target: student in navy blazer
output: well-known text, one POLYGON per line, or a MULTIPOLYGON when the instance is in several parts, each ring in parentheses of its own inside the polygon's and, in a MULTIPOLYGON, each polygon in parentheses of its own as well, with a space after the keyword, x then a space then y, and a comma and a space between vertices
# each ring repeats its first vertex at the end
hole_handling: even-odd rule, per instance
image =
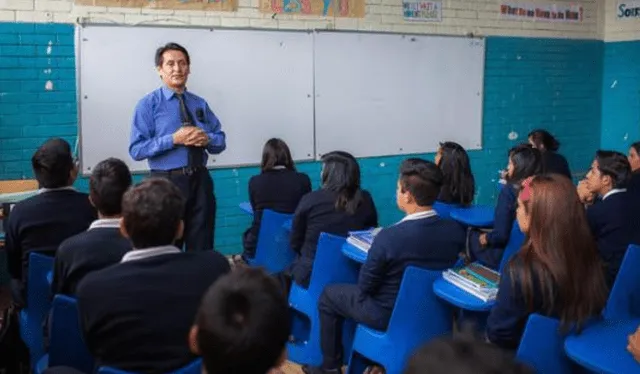
POLYGON ((538 129, 529 133, 528 138, 530 144, 541 152, 542 158, 542 172, 546 174, 560 174, 565 176, 571 180, 572 176, 570 170, 569 165, 565 157, 558 152, 560 145, 559 141, 551 134, 547 131, 542 129, 538 129))
POLYGON ((632 173, 630 179, 628 183, 628 190, 636 196, 640 198, 640 142, 634 142, 630 147, 628 153, 628 160, 630 164, 632 173))
POLYGON ((253 222, 243 235, 243 243, 244 251, 242 256, 234 256, 234 262, 245 262, 249 259, 255 257, 257 242, 263 212, 266 208, 279 213, 292 214, 303 196, 311 191, 311 182, 308 175, 296 171, 295 165, 288 146, 282 139, 272 138, 267 141, 263 149, 261 165, 261 173, 252 177, 249 181, 248 189, 250 201, 253 211, 253 222))
POLYGON ((607 292, 603 273, 598 256, 595 242, 590 233, 585 212, 570 180, 562 175, 551 174, 534 177, 526 180, 519 195, 517 213, 517 221, 525 236, 524 244, 506 265, 501 276, 497 298, 487 320, 486 335, 489 341, 505 349, 517 349, 529 316, 535 313, 559 319, 563 328, 580 327, 593 317, 599 315, 606 302, 607 292))
POLYGON ((400 175, 397 188, 397 205, 407 214, 402 221, 379 232, 369 250, 367 259, 361 269, 357 285, 340 284, 327 286, 321 296, 319 302, 321 338, 321 347, 323 355, 323 363, 321 367, 303 367, 304 373, 339 373, 342 362, 341 331, 344 319, 348 318, 376 329, 385 330, 393 310, 405 270, 409 266, 416 266, 427 269, 440 270, 446 269, 454 265, 465 244, 465 231, 456 221, 440 219, 432 207, 439 193, 443 180, 442 172, 434 163, 418 159, 406 159, 400 167, 400 175))
POLYGON ((578 184, 578 193, 582 201, 588 205, 587 212, 587 217, 593 235, 597 241, 599 253, 605 265, 608 285, 612 286, 629 244, 640 244, 640 233, 639 198, 625 189, 631 175, 631 167, 625 155, 619 152, 598 150, 585 179, 578 184), (596 203, 590 204, 591 200, 596 203))
POLYGON ((435 159, 435 163, 441 170, 443 174, 443 184, 437 200, 441 203, 460 206, 469 206, 473 201, 475 193, 475 182, 468 155, 464 148, 457 143, 447 141, 440 144, 435 159))
POLYGON ((469 249, 471 260, 478 260, 487 266, 497 269, 501 261, 504 250, 509 240, 516 213, 517 201, 517 195, 521 182, 528 177, 539 174, 541 170, 541 159, 540 152, 528 144, 522 144, 512 148, 509 152, 509 158, 506 176, 506 184, 500 192, 496 206, 493 230, 487 233, 482 233, 472 230, 469 241, 469 249))

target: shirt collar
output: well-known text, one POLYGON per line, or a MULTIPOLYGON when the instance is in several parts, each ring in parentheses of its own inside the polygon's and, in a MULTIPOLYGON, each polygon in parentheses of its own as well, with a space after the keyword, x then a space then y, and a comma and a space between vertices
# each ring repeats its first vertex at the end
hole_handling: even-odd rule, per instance
POLYGON ((93 221, 88 230, 90 230, 98 228, 119 228, 120 224, 120 218, 110 218, 108 219, 100 219, 93 221))
MULTIPOLYGON (((165 85, 164 84, 161 88, 164 98, 168 100, 172 98, 176 95, 176 92, 165 85)), ((187 91, 186 87, 185 86, 184 93, 186 97, 187 91)))
POLYGON ((39 194, 47 192, 57 191, 66 190, 70 190, 75 191, 75 188, 72 186, 64 186, 66 187, 54 188, 40 188, 37 193, 39 194))
POLYGON ((603 201, 608 197, 612 195, 618 193, 625 192, 628 190, 625 188, 621 188, 623 189, 613 189, 606 193, 602 198, 603 201))
POLYGON ((183 252, 178 248, 172 245, 167 246, 163 246, 153 247, 142 249, 135 249, 126 253, 122 258, 121 263, 143 259, 149 258, 162 255, 169 254, 175 254, 183 252))
POLYGON ((431 210, 414 213, 406 215, 401 221, 402 222, 411 220, 415 220, 433 217, 437 216, 437 212, 435 210, 431 209, 431 210))

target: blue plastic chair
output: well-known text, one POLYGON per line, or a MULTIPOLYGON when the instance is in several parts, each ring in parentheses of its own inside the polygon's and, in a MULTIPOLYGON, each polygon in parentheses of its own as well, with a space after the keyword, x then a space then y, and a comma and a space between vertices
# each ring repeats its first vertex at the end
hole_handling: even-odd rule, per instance
MULTIPOLYGON (((307 316, 310 321, 310 327, 308 333, 308 340, 291 342, 287 344, 288 356, 290 360, 299 364, 305 364, 319 366, 322 362, 322 355, 320 347, 320 331, 318 307, 318 301, 321 294, 327 285, 339 283, 344 284, 356 284, 360 266, 342 254, 341 249, 347 239, 321 232, 318 243, 310 281, 309 288, 305 289, 294 282, 290 290, 289 301, 290 307, 296 311, 307 316)), ((343 334, 344 346, 347 351, 351 347, 350 343, 353 331, 349 328, 353 322, 346 324, 343 334)), ((296 331, 296 324, 293 325, 294 336, 300 335, 300 331, 296 331)), ((346 353, 344 357, 350 357, 346 353)))
POLYGON ((387 374, 400 374, 410 356, 416 348, 432 339, 437 338, 452 331, 452 309, 445 303, 438 299, 432 290, 433 282, 441 276, 441 271, 432 271, 410 266, 405 271, 399 292, 386 333, 359 324, 356 330, 348 373, 362 373, 363 366, 358 354, 376 362, 384 367, 387 374))
POLYGON ((640 271, 636 268, 640 262, 640 246, 633 244, 628 247, 613 285, 603 313, 604 318, 608 320, 626 320, 640 317, 640 271))
POLYGON ((268 209, 262 211, 262 217, 258 237, 255 257, 248 260, 249 265, 253 267, 262 267, 272 274, 283 271, 287 266, 291 264, 295 257, 295 252, 290 248, 289 233, 284 224, 292 219, 292 215, 278 213, 268 209))
POLYGON ((27 291, 27 305, 20 313, 20 331, 21 337, 30 352, 31 366, 36 367, 38 362, 45 354, 43 330, 46 317, 51 307, 50 290, 50 285, 47 279, 47 274, 53 270, 54 258, 44 255, 32 252, 29 256, 28 278, 27 291))
POLYGON ((84 343, 80 325, 79 316, 76 299, 63 295, 56 295, 53 300, 50 324, 50 344, 49 353, 41 358, 36 369, 37 374, 42 373, 47 367, 64 366, 72 367, 85 373, 89 373, 93 372, 94 366, 94 359, 84 343))
POLYGON ((560 322, 556 319, 551 318, 536 314, 531 314, 529 318, 522 337, 516 356, 517 360, 530 366, 535 369, 537 373, 564 374, 569 374, 576 373, 578 368, 572 362, 565 353, 564 348, 564 337, 560 332, 560 322))
MULTIPOLYGON (((202 359, 197 359, 192 362, 184 367, 177 370, 165 374, 202 374, 202 359)), ((97 374, 136 374, 138 373, 129 372, 109 367, 100 367, 97 374)))
POLYGON ((525 235, 521 230, 517 221, 518 220, 514 220, 510 234, 509 239, 502 256, 498 271, 502 273, 505 265, 506 265, 513 255, 517 253, 524 244, 525 235))
POLYGON ((453 210, 460 209, 461 207, 460 205, 456 204, 449 204, 436 201, 433 206, 433 208, 441 218, 450 218, 450 215, 453 210))

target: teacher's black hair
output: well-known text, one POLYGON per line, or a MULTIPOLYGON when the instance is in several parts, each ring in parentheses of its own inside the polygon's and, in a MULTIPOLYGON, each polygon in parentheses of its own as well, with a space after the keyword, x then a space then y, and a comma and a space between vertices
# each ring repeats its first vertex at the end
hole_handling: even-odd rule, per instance
POLYGON ((188 51, 184 47, 177 43, 170 42, 161 47, 156 50, 155 57, 155 63, 156 67, 162 66, 163 62, 163 56, 165 52, 170 51, 177 51, 182 52, 185 56, 188 65, 190 65, 190 57, 188 51))

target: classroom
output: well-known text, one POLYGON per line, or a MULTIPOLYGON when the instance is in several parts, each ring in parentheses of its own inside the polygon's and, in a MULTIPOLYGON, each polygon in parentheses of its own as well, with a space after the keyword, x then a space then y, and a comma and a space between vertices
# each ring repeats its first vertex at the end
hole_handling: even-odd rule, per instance
MULTIPOLYGON (((348 169, 354 156, 363 201, 372 201, 374 215, 363 228, 351 221, 339 236, 347 240, 338 246, 346 262, 332 265, 350 275, 328 282, 359 284, 358 273, 369 265, 367 255, 377 231, 369 237, 354 234, 369 227, 389 228, 408 222, 418 195, 403 190, 402 172, 411 173, 444 157, 445 141, 459 144, 468 158, 474 184, 466 213, 432 210, 465 226, 466 253, 501 275, 509 256, 488 260, 469 247, 477 237, 482 248, 493 243, 499 224, 505 174, 517 152, 530 156, 521 144, 533 142, 534 131, 543 130, 559 142, 578 201, 589 206, 585 214, 592 232, 597 231, 589 215, 611 194, 582 190, 605 159, 627 163, 629 187, 613 185, 609 190, 634 195, 638 172, 627 155, 640 144, 640 0, 447 0, 437 1, 415 0, 6 0, 0 3, 0 198, 3 239, 0 244, 0 308, 10 322, 10 298, 15 266, 27 278, 27 255, 13 265, 6 248, 11 208, 47 190, 35 177, 35 157, 51 139, 61 139, 62 149, 68 144, 77 172, 70 187, 84 194, 92 193, 92 178, 107 158, 121 159, 134 185, 144 182, 161 165, 172 165, 171 157, 152 160, 154 155, 177 144, 175 134, 169 147, 139 140, 152 133, 142 123, 171 92, 163 85, 162 54, 151 61, 160 46, 173 42, 187 49, 188 107, 205 105, 190 115, 180 97, 182 121, 213 124, 204 143, 183 141, 182 156, 192 158, 191 148, 206 147, 204 186, 178 206, 188 211, 203 201, 215 208, 213 216, 196 222, 187 218, 175 243, 189 253, 198 240, 210 241, 232 269, 264 266, 286 290, 287 304, 294 317, 287 339, 304 330, 311 335, 303 350, 287 341, 285 372, 329 373, 325 348, 328 334, 316 324, 329 321, 327 292, 312 293, 315 246, 332 245, 334 236, 316 233, 310 262, 288 274, 310 242, 298 236, 302 203, 286 217, 270 214, 273 246, 283 242, 301 247, 278 259, 288 264, 246 262, 247 232, 256 247, 260 222, 253 199, 257 190, 273 192, 274 185, 256 183, 255 176, 265 173, 266 142, 272 138, 282 139, 296 171, 305 175, 304 194, 322 190, 332 160, 348 169), (489 225, 465 221, 465 214, 481 221, 488 214, 489 225), (313 307, 300 306, 303 292, 313 307), (144 101, 153 90, 155 102, 144 101), (405 192, 409 203, 401 204, 405 192)), ((603 273, 609 305, 616 296, 630 309, 623 313, 607 306, 601 314, 626 323, 606 361, 624 355, 619 367, 600 367, 596 359, 580 360, 567 341, 541 335, 534 339, 555 339, 562 346, 553 358, 539 356, 535 346, 526 345, 532 352, 511 352, 541 372, 640 372, 640 365, 626 344, 640 323, 640 311, 630 301, 640 289, 640 277, 625 278, 626 285, 612 287, 633 257, 631 249, 615 256, 603 273)), ((361 331, 344 335, 345 354, 338 355, 350 372, 409 373, 409 355, 428 338, 422 337, 390 364, 359 347, 361 331), (351 343, 366 364, 349 360, 351 343)), ((534 229, 517 225, 520 205, 528 202, 539 172, 526 172, 514 188, 502 251, 525 249, 534 229), (518 243, 505 240, 518 230, 518 243)), ((464 303, 436 286, 425 288, 435 301, 456 310, 454 327, 457 332, 469 314, 494 344, 487 300, 464 303)), ((35 342, 23 338, 31 370, 40 374, 44 356, 50 368, 56 366, 54 342, 55 323, 35 342)), ((44 317, 56 306, 50 288, 61 284, 57 268, 47 271, 44 317)), ((621 204, 629 211, 623 232, 635 239, 634 198, 621 204)), ((178 372, 204 372, 206 348, 200 347, 196 365, 178 372)), ((142 358, 126 372, 167 372, 146 368, 142 358)), ((100 371, 92 360, 76 366, 110 374, 103 364, 100 371)), ((445 272, 452 265, 438 268, 440 281, 459 275, 445 272)), ((98 209, 97 222, 109 218, 87 198, 87 209, 98 209)), ((615 241, 595 237, 598 251, 615 241)), ((111 221, 110 229, 129 230, 122 221, 111 221)), ((201 299, 208 287, 185 294, 201 299)), ((226 272, 218 264, 212 263, 208 273, 226 272)), ((31 289, 24 288, 25 303, 31 303, 31 289)), ((281 194, 298 194, 290 184, 281 194)), ((86 345, 94 356, 97 341, 86 345)), ((625 248, 640 243, 631 238, 625 248)), ((453 237, 456 227, 442 236, 453 237)), ((193 282, 203 281, 193 272, 193 282)))

